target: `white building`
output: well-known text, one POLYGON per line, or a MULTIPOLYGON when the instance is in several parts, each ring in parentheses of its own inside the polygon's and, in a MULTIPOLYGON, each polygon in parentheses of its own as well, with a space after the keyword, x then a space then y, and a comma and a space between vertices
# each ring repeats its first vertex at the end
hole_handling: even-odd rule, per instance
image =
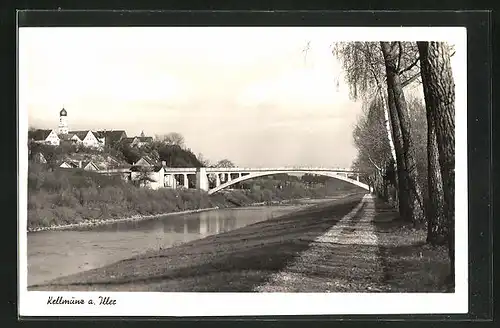
POLYGON ((165 187, 165 172, 163 166, 133 166, 131 169, 131 180, 139 183, 141 187, 147 187, 153 189, 157 189, 165 187))
POLYGON ((105 143, 105 137, 100 137, 98 133, 93 131, 87 130, 83 130, 81 131, 70 131, 64 135, 60 135, 61 139, 71 141, 72 143, 82 145, 86 147, 95 148, 100 148, 104 147, 105 143))
POLYGON ((60 139, 57 134, 55 130, 51 130, 37 129, 38 130, 33 130, 28 132, 28 139, 38 143, 41 143, 50 145, 55 146, 59 146, 60 144, 60 139))

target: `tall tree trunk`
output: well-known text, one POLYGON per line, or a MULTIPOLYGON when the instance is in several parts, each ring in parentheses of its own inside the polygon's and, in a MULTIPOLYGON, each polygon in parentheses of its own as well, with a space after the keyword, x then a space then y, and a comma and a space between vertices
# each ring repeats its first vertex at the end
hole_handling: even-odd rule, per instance
POLYGON ((417 42, 420 54, 421 68, 421 73, 427 110, 430 111, 435 125, 436 134, 439 153, 439 160, 443 182, 444 198, 444 212, 447 219, 448 227, 448 244, 451 267, 450 276, 454 282, 454 272, 455 260, 454 256, 455 244, 455 174, 455 98, 454 81, 451 68, 449 49, 445 43, 439 42, 417 42))
MULTIPOLYGON (((391 126, 391 122, 389 112, 389 107, 384 90, 381 84, 377 81, 378 85, 378 89, 382 102, 384 114, 384 124, 386 131, 392 158, 394 166, 397 162, 395 146, 393 139, 393 134, 391 126)), ((396 174, 396 178, 391 182, 393 187, 398 191, 399 182, 399 178, 396 174)), ((394 203, 399 209, 400 207, 398 200, 399 197, 392 198, 392 192, 390 197, 394 203)), ((396 171, 399 172, 399 171, 396 166, 396 171)))
POLYGON ((392 134, 389 115, 388 101, 387 101, 383 87, 377 80, 378 87, 378 91, 381 98, 384 112, 384 124, 386 131, 390 149, 391 150, 391 154, 394 161, 396 164, 396 152, 392 134))
POLYGON ((398 70, 398 42, 381 42, 381 46, 386 68, 388 90, 388 94, 392 93, 394 106, 396 110, 400 125, 403 144, 403 158, 406 168, 406 175, 408 187, 408 197, 409 213, 411 220, 415 223, 423 219, 423 214, 422 197, 420 187, 417 182, 417 172, 415 158, 415 152, 412 139, 410 122, 408 116, 408 110, 401 83, 398 70))
POLYGON ((397 185, 398 191, 398 201, 400 217, 404 219, 409 219, 410 217, 409 213, 408 194, 407 172, 405 164, 403 160, 403 144, 398 116, 395 107, 393 94, 388 92, 388 105, 394 143, 395 147, 396 157, 397 185))
POLYGON ((434 245, 441 244, 446 241, 447 227, 446 218, 444 214, 444 203, 443 184, 440 170, 439 159, 439 155, 436 135, 435 130, 434 121, 431 115, 431 111, 427 110, 427 125, 428 129, 427 138, 428 181, 427 218, 428 231, 427 232, 427 242, 434 245))

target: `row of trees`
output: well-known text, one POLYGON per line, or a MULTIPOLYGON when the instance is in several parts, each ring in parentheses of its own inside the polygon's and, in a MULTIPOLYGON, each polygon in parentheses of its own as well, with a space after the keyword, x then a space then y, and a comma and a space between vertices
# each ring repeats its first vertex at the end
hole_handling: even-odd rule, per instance
POLYGON ((368 182, 373 185, 377 193, 394 201, 398 206, 401 217, 414 223, 425 222, 428 228, 427 241, 433 244, 447 243, 451 262, 451 278, 454 278, 454 224, 455 220, 454 197, 454 178, 455 92, 450 60, 454 49, 444 42, 385 42, 349 42, 337 43, 334 48, 334 55, 341 60, 353 99, 362 100, 365 105, 364 112, 354 131, 354 142, 360 153, 354 164, 361 169, 367 169, 372 172, 368 182), (417 100, 408 101, 405 92, 409 85, 422 84, 425 103, 425 107, 417 100), (421 144, 425 141, 425 151, 423 156, 421 144), (425 111, 425 125, 422 117, 425 111))

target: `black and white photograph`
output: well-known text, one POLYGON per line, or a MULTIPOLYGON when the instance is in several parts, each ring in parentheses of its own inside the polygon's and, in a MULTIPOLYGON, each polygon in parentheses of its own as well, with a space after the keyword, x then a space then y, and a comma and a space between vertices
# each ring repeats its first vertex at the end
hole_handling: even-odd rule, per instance
POLYGON ((468 304, 467 163, 466 28, 455 27, 174 27, 19 27, 19 239, 21 312, 27 315, 99 315, 176 316, 413 313, 466 313, 468 304))

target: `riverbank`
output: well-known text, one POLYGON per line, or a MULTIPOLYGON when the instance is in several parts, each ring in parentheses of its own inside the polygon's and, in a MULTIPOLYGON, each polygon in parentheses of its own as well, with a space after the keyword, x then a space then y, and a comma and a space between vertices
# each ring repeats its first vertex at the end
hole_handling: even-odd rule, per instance
POLYGON ((154 250, 99 268, 56 279, 45 284, 30 286, 28 290, 89 291, 149 291, 172 292, 231 292, 254 291, 308 292, 434 292, 451 291, 443 289, 441 278, 446 271, 447 264, 446 251, 440 248, 431 248, 421 244, 420 234, 410 234, 397 218, 397 213, 392 209, 384 208, 368 199, 361 201, 363 194, 348 197, 281 216, 277 218, 252 224, 239 229, 188 242, 166 249, 154 250))
MULTIPOLYGON (((78 228, 94 227, 121 222, 149 220, 158 218, 162 218, 167 216, 189 214, 220 209, 219 205, 214 207, 206 208, 173 212, 155 214, 151 215, 137 215, 121 218, 99 219, 92 219, 70 224, 54 225, 43 227, 28 227, 27 232, 31 233, 45 231, 68 230, 78 228)), ((279 206, 302 205, 307 206, 302 202, 309 201, 308 206, 313 206, 318 203, 328 202, 339 197, 326 197, 328 198, 318 199, 304 198, 276 201, 252 203, 247 205, 248 207, 269 206, 279 206)), ((347 197, 354 194, 346 194, 340 197, 347 197)), ((225 208, 237 207, 235 206, 229 206, 225 208)))
POLYGON ((191 211, 240 206, 247 206, 260 203, 264 205, 282 203, 286 200, 293 203, 293 199, 310 198, 321 198, 342 193, 346 191, 325 186, 308 187, 300 183, 291 183, 281 188, 272 187, 280 181, 268 180, 265 189, 235 190, 209 195, 205 192, 193 189, 171 189, 163 188, 156 190, 138 187, 131 183, 126 182, 117 177, 109 177, 93 172, 65 170, 48 171, 38 166, 34 166, 29 169, 28 182, 28 206, 27 231, 41 231, 95 225, 101 222, 114 222, 122 220, 128 220, 148 218, 174 213, 187 213, 191 211))
POLYGON ((30 230, 28 227, 28 232, 52 231, 59 230, 64 230, 87 227, 94 227, 102 225, 106 225, 120 222, 135 221, 148 220, 167 216, 187 214, 196 213, 213 210, 219 209, 219 207, 212 207, 203 209, 189 210, 177 212, 173 212, 157 214, 153 215, 136 215, 131 217, 121 218, 102 220, 90 220, 82 222, 72 224, 60 225, 55 225, 47 227, 31 228, 30 230))

